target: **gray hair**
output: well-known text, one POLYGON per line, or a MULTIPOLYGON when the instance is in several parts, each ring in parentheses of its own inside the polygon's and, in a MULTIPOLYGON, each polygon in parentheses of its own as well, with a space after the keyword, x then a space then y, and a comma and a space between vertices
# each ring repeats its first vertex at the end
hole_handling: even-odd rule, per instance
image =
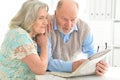
POLYGON ((25 2, 24 3, 21 8, 18 12, 16 16, 11 20, 9 27, 12 28, 20 27, 26 30, 27 31, 31 30, 30 29, 33 25, 37 17, 37 15, 38 11, 42 8, 46 8, 47 12, 48 10, 48 5, 39 1, 40 0, 28 0, 25 2))
MULTIPOLYGON (((63 3, 63 0, 59 0, 58 4, 57 5, 56 10, 60 9, 63 3)), ((79 4, 78 3, 74 1, 78 9, 79 11, 79 4)))

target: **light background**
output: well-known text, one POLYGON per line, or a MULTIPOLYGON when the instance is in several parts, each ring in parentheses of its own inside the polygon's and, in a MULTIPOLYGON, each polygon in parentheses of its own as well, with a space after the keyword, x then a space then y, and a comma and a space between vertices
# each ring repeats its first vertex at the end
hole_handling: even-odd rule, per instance
MULTIPOLYGON (((120 32, 119 28, 120 26, 120 10, 119 6, 120 8, 119 2, 120 4, 120 0, 75 0, 78 2, 80 9, 79 14, 79 18, 80 18, 86 22, 87 22, 90 27, 92 31, 94 36, 95 43, 96 49, 99 44, 101 50, 105 48, 105 44, 107 41, 109 47, 113 48, 113 50, 111 56, 109 56, 108 61, 111 65, 116 66, 120 66, 120 62, 118 62, 119 60, 118 56, 120 56, 120 38, 119 34, 120 32), (105 3, 103 2, 108 1, 106 4, 110 3, 110 1, 112 1, 109 8, 107 9, 111 10, 111 16, 108 18, 104 17, 106 16, 101 16, 91 15, 91 11, 94 11, 94 15, 95 14, 100 11, 101 11, 105 12, 106 8, 104 7, 102 7, 106 5, 95 5, 99 3, 102 4, 102 2, 105 3), (93 6, 97 6, 98 9, 96 9, 96 7, 93 6), (115 49, 116 47, 117 44, 117 49, 115 49), (118 20, 117 21, 117 22, 114 21, 118 20), (92 7, 91 5, 92 3, 92 7), (103 9, 105 8, 105 10, 103 9), (115 44, 115 48, 114 46, 115 44)), ((14 15, 15 17, 15 15, 20 8, 24 1, 27 1, 25 0, 1 0, 0 5, 0 46, 8 29, 9 22, 14 15)), ((52 16, 53 15, 57 4, 58 0, 40 0, 48 4, 49 8, 50 8, 49 12, 52 16)))

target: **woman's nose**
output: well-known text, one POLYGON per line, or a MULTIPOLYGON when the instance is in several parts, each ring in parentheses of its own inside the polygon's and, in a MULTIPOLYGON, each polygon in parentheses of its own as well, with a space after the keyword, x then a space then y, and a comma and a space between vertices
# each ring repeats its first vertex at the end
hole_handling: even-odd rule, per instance
POLYGON ((48 23, 47 18, 46 20, 45 18, 43 22, 46 26, 48 23))

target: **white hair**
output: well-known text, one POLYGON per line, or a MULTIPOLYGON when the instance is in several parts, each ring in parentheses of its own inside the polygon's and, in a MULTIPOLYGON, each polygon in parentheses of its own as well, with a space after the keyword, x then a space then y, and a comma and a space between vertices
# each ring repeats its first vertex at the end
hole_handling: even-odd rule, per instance
POLYGON ((25 2, 24 3, 21 8, 13 19, 11 20, 10 25, 9 27, 12 28, 20 27, 26 30, 27 31, 29 31, 32 26, 34 23, 37 17, 37 15, 38 11, 42 8, 46 8, 47 12, 48 10, 48 5, 39 1, 40 0, 28 0, 25 2))

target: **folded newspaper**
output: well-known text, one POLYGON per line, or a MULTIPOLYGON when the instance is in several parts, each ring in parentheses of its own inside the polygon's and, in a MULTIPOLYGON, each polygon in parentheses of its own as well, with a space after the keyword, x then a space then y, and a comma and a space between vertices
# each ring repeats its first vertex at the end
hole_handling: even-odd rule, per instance
POLYGON ((105 58, 105 57, 107 54, 108 53, 112 50, 109 49, 105 49, 105 50, 99 52, 95 54, 90 57, 78 67, 75 71, 71 73, 63 72, 50 72, 50 74, 61 77, 72 77, 79 76, 90 75, 95 74, 96 64, 97 63, 104 58, 105 58))

